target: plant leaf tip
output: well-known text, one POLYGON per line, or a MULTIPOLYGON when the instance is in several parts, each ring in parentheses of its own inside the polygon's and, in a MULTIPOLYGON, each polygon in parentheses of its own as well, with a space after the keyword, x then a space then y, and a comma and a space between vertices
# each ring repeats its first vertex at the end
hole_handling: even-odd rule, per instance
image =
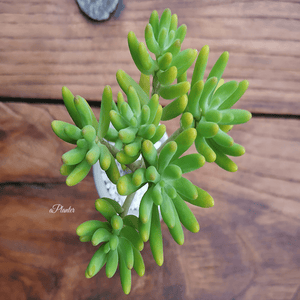
POLYGON ((70 90, 65 86, 63 86, 62 89, 62 94, 67 93, 65 92, 70 92, 70 90))
POLYGON ((229 53, 230 52, 227 51, 223 52, 222 57, 226 62, 229 58, 229 53))

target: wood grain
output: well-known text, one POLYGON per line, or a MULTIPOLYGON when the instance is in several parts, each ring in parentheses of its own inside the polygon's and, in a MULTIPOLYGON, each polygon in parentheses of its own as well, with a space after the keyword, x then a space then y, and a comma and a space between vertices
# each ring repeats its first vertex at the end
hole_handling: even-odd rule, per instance
MULTIPOLYGON (((97 195, 91 172, 84 181, 74 187, 67 187, 59 171, 62 154, 74 147, 58 139, 50 128, 51 121, 55 119, 72 122, 63 105, 0 102, 0 223, 1 227, 0 252, 0 296, 4 299, 64 299, 68 300, 119 299, 250 300, 255 299, 278 300, 300 300, 300 241, 300 165, 299 154, 300 146, 299 119, 279 118, 280 114, 299 116, 300 42, 299 1, 234 1, 228 0, 124 1, 125 9, 118 18, 114 17, 108 22, 96 23, 85 18, 80 12, 74 0, 58 1, 0 1, 0 99, 16 97, 40 101, 61 99, 61 87, 66 84, 74 94, 79 94, 91 101, 100 100, 104 86, 111 84, 115 98, 119 89, 115 77, 116 70, 122 68, 137 81, 139 74, 130 57, 126 38, 129 31, 133 30, 140 41, 144 40, 144 29, 151 11, 157 9, 160 15, 167 6, 179 16, 179 24, 187 23, 188 31, 183 47, 200 49, 205 44, 210 45, 209 70, 222 51, 229 50, 230 58, 224 76, 225 81, 249 79, 250 87, 237 106, 255 113, 274 114, 274 117, 254 117, 249 123, 235 127, 229 134, 246 148, 246 155, 234 159, 239 168, 238 173, 229 173, 212 164, 206 163, 202 168, 187 175, 192 182, 210 193, 215 198, 215 207, 204 210, 190 205, 199 222, 201 229, 196 235, 185 230, 185 242, 183 246, 177 246, 163 223, 164 249, 164 266, 155 265, 148 242, 142 252, 146 266, 146 275, 140 278, 134 271, 130 297, 124 297, 118 274, 111 279, 106 278, 104 269, 93 279, 85 279, 84 271, 95 250, 91 244, 79 242, 75 232, 77 226, 86 220, 102 218, 93 207, 97 195), (75 209, 74 213, 48 213, 54 203, 75 209)), ((177 120, 165 122, 169 135, 177 129, 177 120)), ((99 108, 93 108, 95 115, 99 117, 99 108)))
MULTIPOLYGON (((182 264, 198 271, 204 263, 211 271, 210 275, 198 274, 194 282, 194 288, 206 299, 298 299, 299 277, 299 250, 290 248, 299 242, 300 203, 299 194, 300 190, 299 163, 297 156, 299 149, 299 137, 294 131, 299 125, 299 121, 291 120, 277 120, 256 118, 249 123, 233 130, 232 135, 236 141, 245 146, 246 154, 238 160, 239 169, 237 173, 230 174, 219 171, 217 167, 205 165, 202 170, 198 170, 198 176, 190 176, 202 187, 210 192, 215 198, 215 205, 213 209, 198 211, 199 220, 202 225, 202 233, 208 231, 207 235, 213 239, 207 246, 207 239, 202 234, 200 238, 206 247, 209 258, 195 259, 188 257, 190 264, 182 257, 182 264), (218 285, 218 290, 213 293, 207 289, 205 284, 197 285, 200 280, 218 285), (210 212, 214 215, 207 225, 206 220, 210 217, 210 212), (287 123, 290 129, 289 133, 284 133, 287 123), (216 247, 213 251, 209 251, 212 244, 216 247)), ((190 277, 194 276, 191 270, 190 277)))
MULTIPOLYGON (((0 163, 0 182, 61 182, 65 181, 65 177, 61 176, 59 170, 62 164, 61 155, 75 147, 73 145, 63 142, 55 135, 51 128, 51 122, 57 119, 74 124, 66 109, 63 105, 31 105, 24 103, 0 103, 0 154, 1 158, 0 163)), ((93 108, 95 115, 99 118, 100 109, 93 108)))
POLYGON ((118 18, 113 17, 109 22, 95 23, 85 18, 80 12, 75 2, 71 0, 61 2, 57 0, 40 3, 32 0, 26 2, 16 1, 0 1, 0 23, 1 27, 0 38, 0 96, 5 97, 37 98, 42 99, 61 99, 61 87, 66 84, 74 94, 79 94, 90 100, 100 100, 105 85, 111 85, 115 98, 119 89, 115 77, 117 69, 123 69, 137 81, 139 77, 137 69, 133 64, 127 47, 127 35, 130 30, 135 32, 139 40, 143 41, 144 29, 152 10, 157 9, 160 15, 167 6, 179 16, 179 24, 187 24, 188 30, 183 48, 195 48, 199 50, 207 43, 210 47, 210 55, 208 65, 209 70, 220 54, 226 50, 230 52, 230 59, 223 78, 227 81, 248 79, 250 83, 249 89, 237 107, 260 113, 287 114, 300 114, 299 96, 300 64, 299 50, 300 24, 299 1, 232 1, 226 0, 202 1, 124 1, 125 9, 118 18))
MULTIPOLYGON (((130 299, 211 299, 239 299, 294 300, 299 298, 300 199, 299 147, 300 143, 299 120, 268 118, 253 118, 249 123, 235 127, 230 133, 236 141, 246 147, 246 155, 234 159, 239 167, 238 173, 229 173, 208 162, 202 168, 187 175, 192 182, 210 193, 215 198, 215 206, 209 210, 190 206, 199 221, 201 229, 196 235, 185 230, 185 244, 179 247, 173 240, 163 224, 165 262, 161 268, 155 264, 148 243, 143 251, 147 272, 141 279, 134 273, 130 299)), ((95 211, 94 202, 97 197, 91 174, 82 182, 74 187, 68 187, 63 183, 64 179, 59 173, 61 155, 70 148, 49 130, 52 119, 71 121, 62 105, 0 103, 1 131, 0 155, 2 166, 0 192, 1 198, 0 217, 1 233, 0 250, 1 278, 0 293, 7 299, 124 299, 118 275, 111 279, 106 278, 104 270, 92 280, 85 279, 84 271, 95 249, 92 245, 80 243, 75 234, 76 227, 82 222, 101 216, 95 211), (75 214, 50 214, 49 209, 55 204, 75 208, 75 214), (31 150, 21 145, 32 145, 31 150), (16 168, 23 161, 23 168, 16 168)), ((177 127, 176 120, 166 122, 169 136, 177 127)))
MULTIPOLYGON (((164 224, 163 228, 165 261, 163 267, 158 267, 154 262, 148 243, 142 252, 147 270, 145 276, 140 278, 133 272, 131 299, 268 299, 272 300, 291 299, 296 292, 299 284, 299 255, 297 251, 299 244, 299 220, 292 214, 275 210, 270 205, 265 205, 265 200, 256 193, 254 199, 251 193, 246 196, 242 193, 243 188, 228 188, 226 193, 211 191, 215 198, 215 208, 203 209, 190 206, 198 219, 201 227, 200 233, 194 234, 185 230, 185 242, 183 246, 176 245, 164 224)), ((103 269, 95 278, 89 280, 84 277, 84 271, 95 249, 91 244, 80 243, 75 233, 76 226, 89 219, 103 219, 94 208, 94 201, 97 197, 92 177, 90 176, 80 184, 71 188, 63 184, 23 185, 16 186, 12 184, 1 185, 1 207, 0 222, 2 229, 0 245, 1 261, 1 283, 0 290, 5 299, 84 299, 124 299, 118 275, 108 280, 103 269), (49 210, 53 205, 60 203, 66 208, 73 207, 76 213, 65 214, 61 213, 50 214, 49 210)), ((201 184, 200 178, 193 177, 196 184, 201 184)))
MULTIPOLYGON (((75 233, 76 227, 83 222, 92 219, 105 220, 94 208, 94 202, 97 196, 92 177, 88 177, 81 185, 69 188, 64 184, 24 185, 19 186, 11 185, 1 185, 1 191, 2 197, 0 222, 3 229, 1 236, 0 247, 1 282, 0 289, 1 295, 7 299, 73 299, 123 299, 124 295, 122 290, 118 273, 111 279, 107 278, 103 269, 94 279, 87 280, 84 275, 85 270, 96 248, 89 243, 81 243, 75 233), (71 207, 75 209, 74 213, 67 214, 59 213, 49 213, 49 208, 58 203, 67 208, 71 207)), ((181 287, 184 288, 184 277, 177 257, 178 253, 170 237, 165 239, 166 263, 161 269, 157 266, 153 258, 148 243, 143 251, 147 274, 140 278, 133 270, 132 275, 132 290, 130 298, 135 299, 169 299, 167 295, 171 293, 178 293, 181 287)))

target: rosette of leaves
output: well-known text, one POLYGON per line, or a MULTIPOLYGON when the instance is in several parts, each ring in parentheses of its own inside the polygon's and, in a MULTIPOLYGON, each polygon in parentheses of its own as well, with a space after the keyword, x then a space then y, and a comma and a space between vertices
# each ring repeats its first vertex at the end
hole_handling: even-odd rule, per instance
POLYGON ((90 278, 94 276, 106 265, 106 274, 109 279, 115 274, 119 265, 121 284, 125 294, 129 294, 131 287, 131 270, 133 267, 139 276, 143 276, 145 272, 145 267, 141 252, 144 248, 144 244, 138 232, 138 218, 132 215, 128 215, 123 218, 119 215, 124 211, 118 203, 111 199, 107 198, 96 199, 95 205, 96 209, 106 218, 106 222, 95 220, 86 221, 77 227, 76 232, 82 242, 92 242, 93 246, 101 246, 96 250, 88 265, 85 274, 86 278, 90 278))
POLYGON ((159 207, 161 212, 162 217, 175 241, 181 245, 184 243, 184 235, 181 222, 186 229, 192 232, 198 232, 200 228, 196 218, 187 205, 185 201, 201 207, 209 207, 213 206, 213 199, 207 192, 195 186, 187 179, 181 175, 193 171, 204 165, 205 161, 204 157, 199 153, 187 155, 180 157, 194 142, 197 134, 195 128, 190 128, 179 134, 174 140, 167 143, 162 149, 159 156, 156 149, 151 141, 145 140, 142 145, 142 155, 147 168, 141 168, 132 173, 124 175, 118 180, 117 187, 119 194, 124 195, 129 195, 133 193, 148 182, 148 188, 141 201, 139 211, 139 216, 140 224, 139 228, 141 236, 144 242, 149 240, 153 256, 157 264, 161 266, 163 263, 163 250, 162 235, 159 214, 159 207))
POLYGON ((207 162, 214 162, 225 170, 233 172, 237 170, 237 165, 227 156, 242 156, 245 152, 245 148, 235 142, 228 132, 234 125, 245 123, 251 119, 251 113, 242 109, 232 109, 231 107, 238 101, 248 88, 248 81, 244 80, 239 83, 236 81, 230 81, 226 83, 221 78, 227 64, 229 56, 228 52, 224 52, 219 58, 213 67, 204 84, 203 78, 207 63, 209 50, 209 46, 204 46, 199 53, 192 76, 191 87, 188 97, 188 104, 182 118, 181 123, 184 128, 193 127, 197 129, 197 136, 195 140, 195 145, 198 152, 202 154, 207 162))
POLYGON ((170 9, 165 9, 162 14, 160 20, 157 11, 153 11, 150 17, 149 22, 145 29, 145 37, 146 45, 142 42, 138 41, 135 34, 131 31, 128 35, 128 43, 131 55, 135 64, 141 73, 153 76, 153 90, 161 97, 168 100, 174 99, 173 108, 176 108, 173 114, 180 115, 184 110, 187 104, 187 99, 186 94, 190 88, 190 84, 183 75, 193 63, 197 56, 197 50, 193 49, 186 49, 181 52, 181 46, 186 34, 187 27, 184 24, 178 27, 178 19, 176 14, 172 15, 170 9), (149 51, 155 55, 155 59, 152 58, 149 51), (172 84, 175 79, 179 79, 176 84, 172 84))
POLYGON ((135 88, 131 85, 129 85, 126 93, 127 97, 127 103, 124 99, 121 92, 118 93, 117 100, 117 105, 113 105, 113 109, 109 113, 109 118, 114 128, 109 128, 105 138, 106 139, 115 143, 115 147, 120 150, 116 155, 118 162, 124 165, 132 164, 139 156, 141 151, 141 145, 144 140, 149 140, 153 143, 155 143, 161 139, 166 130, 165 125, 159 124, 162 112, 162 107, 159 103, 159 98, 157 94, 154 94, 146 104, 143 104, 135 88))
POLYGON ((60 170, 61 174, 67 176, 66 183, 69 187, 75 185, 85 178, 91 168, 91 166, 99 161, 101 168, 105 171, 112 182, 116 183, 120 175, 114 158, 105 145, 101 144, 101 140, 107 132, 109 124, 109 118, 106 116, 111 109, 112 103, 112 92, 110 87, 106 86, 104 90, 101 105, 100 121, 99 124, 91 108, 85 99, 80 96, 74 97, 72 93, 64 86, 62 92, 64 103, 69 113, 75 124, 70 124, 66 122, 54 120, 51 124, 53 130, 56 135, 63 140, 69 143, 76 145, 76 147, 62 155, 63 164, 60 170))

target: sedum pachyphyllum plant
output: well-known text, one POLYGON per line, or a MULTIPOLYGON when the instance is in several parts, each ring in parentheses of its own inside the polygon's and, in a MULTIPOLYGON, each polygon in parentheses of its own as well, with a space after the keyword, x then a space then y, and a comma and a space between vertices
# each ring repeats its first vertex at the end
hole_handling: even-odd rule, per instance
POLYGON ((76 231, 81 242, 90 242, 97 248, 87 267, 85 275, 88 279, 95 276, 106 263, 106 274, 110 279, 119 267, 121 283, 124 293, 128 294, 131 289, 131 269, 134 268, 138 275, 143 276, 145 272, 145 267, 141 253, 145 242, 149 241, 153 257, 160 267, 163 263, 163 240, 161 226, 160 213, 172 236, 179 245, 184 244, 184 234, 182 225, 189 231, 196 233, 201 228, 186 202, 204 208, 212 207, 215 201, 209 194, 182 176, 201 167, 207 162, 214 162, 220 167, 231 172, 237 171, 236 165, 228 156, 242 156, 246 150, 234 141, 228 133, 234 125, 247 122, 251 117, 251 113, 245 110, 230 108, 238 101, 248 88, 248 81, 231 81, 224 83, 222 76, 229 57, 228 52, 223 52, 204 81, 204 75, 208 59, 209 47, 205 46, 198 52, 194 49, 180 50, 187 31, 186 25, 178 26, 177 15, 166 8, 159 19, 158 11, 153 11, 145 30, 145 44, 138 41, 134 33, 129 31, 128 38, 129 49, 134 62, 141 73, 139 84, 121 69, 116 74, 118 83, 127 99, 119 92, 115 104, 110 86, 105 86, 102 97, 99 123, 86 100, 79 96, 75 96, 64 86, 62 90, 64 103, 75 125, 56 120, 52 122, 52 129, 59 138, 76 146, 62 156, 63 164, 60 170, 61 174, 67 176, 66 183, 69 187, 78 184, 89 172, 93 164, 98 163, 106 173, 111 182, 117 186, 118 194, 128 196, 121 207, 114 199, 105 198, 97 199, 95 203, 96 210, 102 214, 107 221, 89 220, 78 226, 76 231), (159 123, 179 116, 180 120, 177 130, 157 149, 153 145, 162 138, 167 128, 159 123), (141 200, 138 217, 128 214, 135 192, 147 184, 148 188, 141 200), (130 172, 121 177, 116 161, 130 172), (191 81, 187 80, 187 70, 195 63, 191 81), (198 153, 184 155, 193 143, 198 153), (171 102, 163 108, 159 103, 160 97, 171 102), (154 60, 148 51, 153 53, 154 60))

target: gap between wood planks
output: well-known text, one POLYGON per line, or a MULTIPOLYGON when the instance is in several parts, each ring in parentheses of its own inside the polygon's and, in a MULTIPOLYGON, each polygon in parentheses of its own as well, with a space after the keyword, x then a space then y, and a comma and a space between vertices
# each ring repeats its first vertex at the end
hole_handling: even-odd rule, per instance
MULTIPOLYGON (((64 103, 62 99, 45 99, 25 98, 18 98, 0 97, 0 102, 7 103, 11 102, 20 103, 37 104, 58 105, 64 105, 64 103)), ((269 113, 271 114, 265 113, 256 113, 249 111, 252 113, 252 117, 254 118, 258 117, 259 118, 270 118, 291 119, 300 119, 300 115, 286 114, 279 114, 269 113)), ((101 101, 88 101, 89 105, 92 107, 96 108, 100 108, 101 104, 101 101)))

